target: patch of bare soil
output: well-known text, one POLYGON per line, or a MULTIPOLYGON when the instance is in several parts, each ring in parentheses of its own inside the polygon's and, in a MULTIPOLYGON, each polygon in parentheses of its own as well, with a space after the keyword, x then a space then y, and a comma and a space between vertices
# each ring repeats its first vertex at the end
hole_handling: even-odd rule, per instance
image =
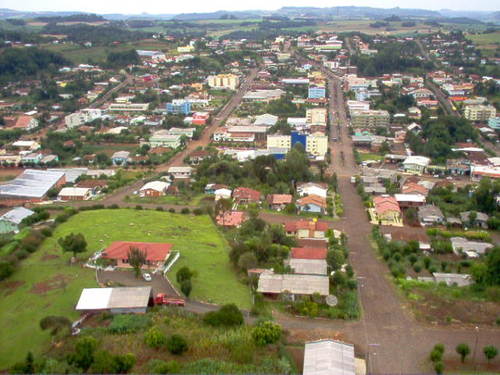
POLYGON ((427 291, 418 290, 416 293, 424 299, 417 301, 410 301, 411 306, 416 312, 417 319, 440 324, 460 323, 465 324, 475 324, 494 325, 497 319, 500 315, 500 304, 493 302, 479 302, 470 300, 448 299, 427 291))
POLYGON ((34 294, 44 294, 52 290, 60 289, 65 288, 66 284, 71 280, 71 277, 63 275, 57 275, 52 278, 46 281, 34 284, 30 292, 34 294))
POLYGON ((287 341, 291 343, 302 343, 308 341, 313 341, 328 338, 328 339, 339 340, 341 341, 345 339, 341 333, 335 330, 325 329, 292 329, 288 331, 287 341))
POLYGON ((0 289, 5 290, 4 294, 2 295, 6 296, 9 295, 13 293, 21 286, 26 283, 23 281, 7 281, 0 284, 0 289))
POLYGON ((53 254, 46 254, 40 259, 43 261, 47 261, 55 259, 58 259, 60 256, 53 254))

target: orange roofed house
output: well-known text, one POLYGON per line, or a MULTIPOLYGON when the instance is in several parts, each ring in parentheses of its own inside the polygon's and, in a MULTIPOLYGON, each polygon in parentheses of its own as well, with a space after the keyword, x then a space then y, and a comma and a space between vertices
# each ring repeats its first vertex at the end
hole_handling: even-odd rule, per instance
POLYGON ((293 199, 292 195, 288 194, 269 194, 266 199, 271 209, 275 210, 280 211, 286 207, 287 205, 292 203, 292 199, 293 199))
POLYGON ((370 209, 371 222, 374 224, 390 225, 395 226, 403 226, 400 207, 395 197, 390 196, 386 195, 381 196, 377 196, 373 198, 374 207, 370 209))
POLYGON ((244 221, 246 221, 247 217, 245 212, 241 211, 225 211, 217 216, 216 219, 217 224, 224 227, 234 227, 239 228, 244 221))
POLYGON ((299 221, 285 223, 285 231, 288 235, 292 235, 299 239, 311 238, 318 239, 326 239, 326 232, 328 229, 328 224, 325 222, 314 220, 297 220, 299 221))
POLYGON ((318 195, 311 194, 313 195, 308 195, 297 200, 296 205, 300 212, 304 212, 317 213, 324 214, 326 210, 327 206, 326 199, 318 195))
POLYGON ((128 254, 131 248, 136 248, 145 253, 146 257, 146 263, 142 268, 155 268, 161 266, 167 258, 173 245, 168 243, 137 242, 119 241, 114 242, 103 251, 102 256, 103 259, 109 259, 114 261, 117 267, 124 268, 129 268, 131 267, 128 261, 128 254))
POLYGON ((241 204, 260 203, 261 196, 260 192, 249 188, 243 187, 237 187, 233 192, 233 199, 237 204, 241 204))

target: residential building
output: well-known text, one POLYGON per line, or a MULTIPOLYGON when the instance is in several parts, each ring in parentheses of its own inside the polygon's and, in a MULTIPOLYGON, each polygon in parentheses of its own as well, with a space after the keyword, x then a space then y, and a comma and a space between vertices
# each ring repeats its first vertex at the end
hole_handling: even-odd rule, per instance
POLYGON ((187 115, 191 113, 191 102, 181 99, 174 99, 171 103, 167 103, 166 106, 167 113, 176 114, 180 114, 187 115))
POLYGON ((259 115, 255 117, 255 121, 253 123, 254 126, 262 126, 271 127, 275 125, 278 121, 279 117, 271 114, 266 113, 266 114, 259 115))
POLYGON ((418 215, 419 221, 422 226, 435 225, 441 225, 445 223, 445 218, 442 212, 439 207, 432 205, 423 205, 418 208, 418 215))
POLYGON ((34 117, 30 115, 21 115, 16 118, 15 118, 11 122, 9 118, 5 118, 5 120, 7 127, 11 127, 15 129, 20 129, 29 131, 34 129, 38 127, 39 125, 39 120, 34 117), (12 123, 12 126, 8 126, 11 124, 12 123))
POLYGON ((168 169, 168 174, 172 176, 175 179, 187 179, 191 178, 193 168, 188 166, 173 166, 168 169))
POLYGON ((269 134, 268 136, 267 134, 267 149, 274 148, 283 148, 289 150, 291 149, 291 144, 292 140, 290 135, 273 134, 269 134))
POLYGON ((216 216, 216 221, 219 226, 230 228, 239 228, 243 222, 247 220, 247 216, 245 212, 241 211, 225 211, 216 216))
POLYGON ((113 165, 125 165, 129 162, 131 161, 130 154, 130 152, 128 151, 118 151, 114 153, 111 158, 113 165))
POLYGON ((233 192, 233 198, 236 204, 241 204, 260 203, 261 196, 260 192, 249 188, 243 187, 237 187, 233 192))
POLYGON ((214 191, 214 200, 217 201, 221 199, 231 199, 232 195, 232 190, 231 190, 227 188, 219 188, 214 191))
POLYGON ((307 124, 312 125, 325 125, 326 127, 328 115, 327 110, 326 108, 311 108, 306 110, 306 120, 307 124))
POLYGON ((395 198, 401 208, 418 207, 424 205, 426 202, 426 197, 422 195, 418 194, 395 194, 395 198))
POLYGON ((301 248, 292 248, 290 256, 286 263, 292 268, 294 273, 299 274, 310 274, 327 275, 327 263, 326 261, 327 247, 303 247, 301 248))
POLYGON ((268 203, 271 209, 279 211, 283 210, 287 205, 291 204, 293 199, 292 195, 288 194, 271 194, 267 196, 266 200, 268 203))
POLYGON ((109 259, 113 261, 116 267, 123 268, 131 268, 133 267, 129 264, 128 255, 131 249, 137 249, 145 254, 146 261, 142 268, 156 268, 162 266, 167 258, 173 245, 169 243, 138 242, 137 242, 119 241, 114 242, 103 251, 101 257, 104 259, 109 259))
POLYGON ((142 186, 139 190, 139 196, 144 197, 157 197, 164 196, 166 193, 170 185, 170 183, 163 181, 151 181, 142 186))
POLYGON ((299 221, 285 223, 285 232, 289 235, 295 236, 298 239, 311 239, 324 240, 326 237, 326 232, 328 229, 328 225, 325 221, 311 220, 297 220, 299 221))
POLYGON ((351 115, 351 126, 354 128, 370 128, 385 127, 389 126, 390 116, 388 111, 384 110, 365 110, 363 111, 354 111, 351 115))
POLYGON ((299 211, 303 212, 324 214, 327 206, 325 198, 315 195, 308 195, 301 198, 296 201, 296 205, 299 211))
POLYGON ((485 254, 488 250, 494 246, 493 244, 486 242, 475 241, 471 241, 461 237, 451 237, 450 241, 452 245, 453 252, 457 255, 465 254, 468 258, 476 258, 480 256, 485 254))
POLYGON ((308 89, 308 98, 311 99, 316 99, 325 98, 326 96, 326 90, 325 86, 310 86, 308 89))
POLYGON ((377 224, 397 226, 402 226, 401 210, 396 198, 386 195, 382 195, 380 196, 375 196, 373 199, 374 208, 370 209, 371 221, 372 223, 377 224))
POLYGON ((308 195, 316 195, 322 197, 326 199, 328 191, 328 185, 324 183, 320 183, 308 182, 306 183, 299 183, 296 188, 297 194, 302 197, 308 195))
POLYGON ((264 89, 260 90, 248 91, 243 97, 243 101, 256 102, 269 102, 281 98, 285 93, 285 91, 278 89, 264 89))
POLYGON ((138 314, 142 314, 146 313, 148 306, 153 306, 153 298, 152 287, 128 287, 106 288, 87 288, 83 289, 75 309, 78 311, 89 313, 104 312, 108 312, 112 314, 128 314, 133 313, 138 314))
POLYGON ((95 109, 87 108, 74 113, 65 116, 65 123, 68 128, 72 128, 80 126, 86 123, 94 121, 102 116, 102 111, 99 109, 95 109))
POLYGON ((324 157, 328 150, 328 136, 318 132, 307 136, 306 143, 306 147, 305 149, 308 154, 318 157, 324 157))
POLYGON ((213 88, 220 89, 227 89, 236 90, 239 85, 239 77, 234 74, 220 74, 216 75, 212 75, 207 77, 207 81, 209 86, 213 88))
POLYGON ((168 130, 168 134, 179 136, 184 136, 191 139, 193 136, 196 129, 194 128, 183 128, 173 127, 169 129, 168 130))
POLYGON ((314 294, 318 294, 323 297, 329 296, 329 277, 322 275, 281 274, 275 274, 271 271, 265 271, 260 274, 257 291, 269 297, 277 297, 283 293, 287 293, 292 300, 301 296, 310 296, 314 294))
POLYGON ((493 129, 496 130, 500 130, 500 116, 496 116, 494 117, 490 117, 488 121, 488 126, 493 129))
POLYGON ((13 232, 17 233, 19 231, 19 227, 22 221, 26 218, 34 214, 34 211, 27 209, 23 207, 16 207, 11 210, 0 216, 0 234, 10 233, 13 232))
POLYGON ((181 146, 181 135, 176 135, 169 132, 168 130, 163 129, 157 131, 153 133, 149 139, 149 145, 153 148, 160 147, 164 147, 168 148, 175 149, 181 146))
POLYGON ((65 187, 59 192, 58 197, 58 199, 61 200, 65 201, 80 200, 88 200, 91 196, 92 192, 91 189, 87 188, 79 187, 65 187))
POLYGON ((460 218, 463 224, 468 226, 479 227, 485 229, 489 228, 487 223, 490 217, 486 214, 481 212, 474 212, 473 219, 471 217, 472 211, 466 211, 460 213, 460 218))
POLYGON ((466 105, 464 111, 464 117, 471 121, 488 121, 491 119, 496 117, 496 108, 491 105, 466 105))

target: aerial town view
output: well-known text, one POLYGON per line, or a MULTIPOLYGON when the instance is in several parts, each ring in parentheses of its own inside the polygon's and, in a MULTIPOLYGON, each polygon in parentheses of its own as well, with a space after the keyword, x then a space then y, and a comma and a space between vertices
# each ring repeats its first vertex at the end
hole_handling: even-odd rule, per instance
POLYGON ((341 2, 280 0, 240 3, 227 0, 174 2, 151 0, 142 2, 1 0, 0 5, 0 374, 300 374, 307 375, 500 374, 500 3, 494 1, 366 0, 341 2))

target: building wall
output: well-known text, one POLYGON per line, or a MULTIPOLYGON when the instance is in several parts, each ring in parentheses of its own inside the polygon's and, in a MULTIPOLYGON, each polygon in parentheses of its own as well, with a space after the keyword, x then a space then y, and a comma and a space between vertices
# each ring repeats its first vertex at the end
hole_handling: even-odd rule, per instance
POLYGON ((327 153, 328 147, 328 138, 327 136, 319 135, 310 135, 307 137, 306 148, 306 152, 307 152, 312 155, 319 156, 323 156, 327 153))
POLYGON ((327 121, 327 112, 326 108, 311 108, 313 109, 308 109, 306 112, 306 122, 309 124, 322 124, 326 125, 327 121))
POLYGON ((4 220, 0 220, 0 233, 7 233, 14 232, 18 230, 18 226, 15 224, 11 222, 4 220))
POLYGON ((291 136, 287 135, 268 135, 267 138, 267 148, 283 148, 290 149, 291 147, 291 143, 292 141, 291 136))

